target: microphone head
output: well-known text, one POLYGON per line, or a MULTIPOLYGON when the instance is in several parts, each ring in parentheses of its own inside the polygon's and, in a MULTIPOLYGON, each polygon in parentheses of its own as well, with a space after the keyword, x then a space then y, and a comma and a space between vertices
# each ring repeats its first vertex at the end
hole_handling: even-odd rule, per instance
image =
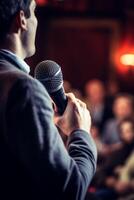
POLYGON ((47 90, 50 94, 55 92, 62 88, 63 84, 63 77, 61 69, 59 65, 55 62, 50 60, 45 60, 47 61, 43 61, 38 64, 35 69, 35 78, 37 79, 45 86, 47 90))

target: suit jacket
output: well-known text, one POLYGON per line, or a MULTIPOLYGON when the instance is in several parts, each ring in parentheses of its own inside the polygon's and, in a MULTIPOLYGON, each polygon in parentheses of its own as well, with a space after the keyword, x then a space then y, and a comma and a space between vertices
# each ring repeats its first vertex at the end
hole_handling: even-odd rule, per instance
POLYGON ((32 77, 25 73, 17 61, 10 55, 4 52, 0 51, 0 160, 0 199, 27 199, 31 200, 35 199, 42 200, 63 200, 68 199, 66 200, 84 199, 86 191, 95 171, 96 165, 96 148, 92 139, 91 136, 82 130, 77 130, 69 137, 67 150, 65 147, 57 129, 53 122, 53 111, 50 98, 44 86, 32 77))

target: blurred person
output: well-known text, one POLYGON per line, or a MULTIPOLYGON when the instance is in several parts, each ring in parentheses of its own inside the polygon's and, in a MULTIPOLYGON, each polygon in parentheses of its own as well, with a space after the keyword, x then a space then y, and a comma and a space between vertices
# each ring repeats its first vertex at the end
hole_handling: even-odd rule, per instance
POLYGON ((133 185, 134 181, 129 182, 130 180, 130 175, 132 180, 134 176, 133 172, 134 156, 133 158, 134 144, 134 120, 131 118, 126 118, 120 122, 119 127, 120 136, 122 141, 122 144, 119 149, 114 152, 107 157, 105 161, 103 161, 102 165, 97 168, 97 171, 95 177, 94 176, 92 187, 93 185, 95 189, 94 196, 99 199, 102 200, 112 199, 113 200, 118 198, 118 197, 128 193, 132 195, 133 185), (124 168, 124 167, 128 161, 129 155, 131 158, 131 162, 129 159, 129 168, 128 166, 124 168), (125 181, 122 182, 122 180, 127 180, 127 182, 125 181), (129 174, 128 176, 128 172, 129 170, 129 174))
POLYGON ((106 92, 107 90, 106 95, 106 100, 109 111, 111 114, 110 118, 113 118, 114 117, 112 107, 113 107, 113 103, 116 97, 120 92, 120 87, 118 81, 114 79, 109 79, 106 83, 106 92))
POLYGON ((128 158, 125 164, 120 168, 118 180, 117 180, 115 185, 114 186, 114 187, 118 194, 121 194, 119 195, 125 198, 120 198, 120 200, 122 199, 123 200, 134 199, 134 150, 131 155, 128 158))
POLYGON ((110 158, 107 158, 111 164, 109 164, 110 168, 113 166, 115 168, 114 166, 118 165, 123 163, 123 165, 125 160, 126 162, 127 157, 131 154, 134 149, 134 122, 133 118, 127 117, 129 118, 125 118, 121 120, 118 126, 119 134, 119 135, 121 142, 120 148, 111 154, 110 158), (112 154, 114 158, 115 156, 115 159, 110 159, 112 158, 112 154))
POLYGON ((109 145, 113 144, 117 144, 120 143, 120 137, 119 135, 118 126, 121 120, 128 117, 133 117, 133 106, 134 100, 132 95, 126 94, 118 94, 115 99, 113 104, 113 108, 114 118, 109 120, 106 124, 104 128, 103 137, 103 139, 102 139, 105 144, 109 144, 109 145))
POLYGON ((107 84, 107 96, 111 97, 109 98, 114 98, 120 91, 120 87, 118 81, 114 79, 109 79, 106 84, 107 84))
POLYGON ((93 123, 95 123, 99 128, 100 133, 102 132, 103 128, 104 125, 107 120, 111 117, 111 113, 108 106, 107 108, 107 105, 105 100, 106 94, 105 89, 103 84, 100 80, 96 79, 95 79, 88 81, 85 87, 85 91, 86 97, 85 101, 87 105, 90 110, 93 123))
MULTIPOLYGON (((120 163, 120 165, 118 165, 118 166, 113 169, 115 169, 113 173, 118 174, 122 168, 122 165, 124 165, 128 158, 128 156, 130 156, 134 149, 134 119, 132 118, 126 118, 124 119, 120 122, 120 123, 118 127, 119 129, 119 133, 122 143, 122 145, 121 145, 119 150, 114 153, 113 155, 115 154, 117 155, 119 153, 118 157, 120 157, 117 160, 118 160, 117 163, 120 163)), ((116 163, 116 160, 115 158, 113 161, 110 162, 112 162, 111 167, 115 161, 116 163)), ((115 157, 116 158, 116 155, 115 157)), ((125 175, 124 176, 125 178, 125 175)))
POLYGON ((97 127, 98 126, 92 123, 91 130, 91 134, 96 144, 98 155, 98 159, 97 164, 98 166, 104 162, 106 156, 107 158, 108 154, 109 156, 111 152, 113 152, 112 148, 109 148, 109 145, 104 144, 101 139, 100 135, 101 135, 99 131, 99 128, 97 127))
POLYGON ((126 184, 131 182, 133 185, 133 189, 134 187, 134 150, 127 160, 125 164, 125 166, 124 164, 120 170, 119 175, 119 181, 125 183, 126 183, 126 184))
POLYGON ((87 189, 96 168, 96 148, 89 132, 91 124, 90 115, 84 103, 79 100, 72 94, 68 94, 68 102, 66 110, 62 116, 58 116, 53 110, 51 100, 46 90, 40 82, 33 78, 28 74, 30 70, 24 59, 31 56, 35 53, 35 39, 37 24, 37 20, 35 14, 36 5, 35 0, 0 0, 0 131, 0 155, 1 159, 0 170, 0 184, 1 186, 0 199, 28 199, 32 200, 51 199, 83 200, 87 189), (65 147, 59 133, 57 126, 68 138, 68 144, 66 148, 65 147))
POLYGON ((127 159, 124 165, 117 167, 117 169, 115 169, 115 174, 117 175, 108 178, 107 181, 107 185, 109 188, 113 188, 114 192, 114 193, 118 194, 115 196, 118 196, 118 200, 133 200, 134 198, 134 150, 127 159))

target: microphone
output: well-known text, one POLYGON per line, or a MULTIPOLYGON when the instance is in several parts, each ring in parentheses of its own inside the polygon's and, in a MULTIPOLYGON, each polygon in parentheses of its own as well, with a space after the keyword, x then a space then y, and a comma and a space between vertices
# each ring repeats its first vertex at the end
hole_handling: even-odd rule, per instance
POLYGON ((53 100, 57 107, 57 110, 60 115, 62 115, 64 112, 67 105, 67 98, 65 94, 65 92, 63 86, 63 77, 62 73, 61 68, 56 62, 49 60, 45 60, 47 61, 43 61, 38 64, 35 69, 35 78, 39 80, 45 87, 49 94, 53 100))

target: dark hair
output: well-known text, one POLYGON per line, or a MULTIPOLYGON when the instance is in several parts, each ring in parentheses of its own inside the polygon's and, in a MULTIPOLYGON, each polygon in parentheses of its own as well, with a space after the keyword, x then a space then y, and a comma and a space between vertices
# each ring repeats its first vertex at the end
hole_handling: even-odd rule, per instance
POLYGON ((132 117, 127 117, 123 119, 122 119, 118 125, 118 129, 121 135, 121 128, 122 124, 127 123, 131 123, 132 125, 133 131, 134 129, 134 118, 132 117))
POLYGON ((122 98, 127 99, 130 103, 132 107, 132 111, 134 108, 134 96, 130 94, 126 93, 120 93, 116 95, 114 100, 114 104, 118 99, 122 98))
POLYGON ((120 98, 123 98, 128 99, 133 105, 134 97, 134 96, 130 94, 126 93, 120 93, 116 95, 115 100, 115 101, 120 98))
POLYGON ((27 19, 28 18, 30 17, 30 8, 29 10, 30 4, 32 0, 0 0, 0 41, 4 40, 6 36, 10 29, 12 22, 14 18, 20 10, 23 10, 27 19))

